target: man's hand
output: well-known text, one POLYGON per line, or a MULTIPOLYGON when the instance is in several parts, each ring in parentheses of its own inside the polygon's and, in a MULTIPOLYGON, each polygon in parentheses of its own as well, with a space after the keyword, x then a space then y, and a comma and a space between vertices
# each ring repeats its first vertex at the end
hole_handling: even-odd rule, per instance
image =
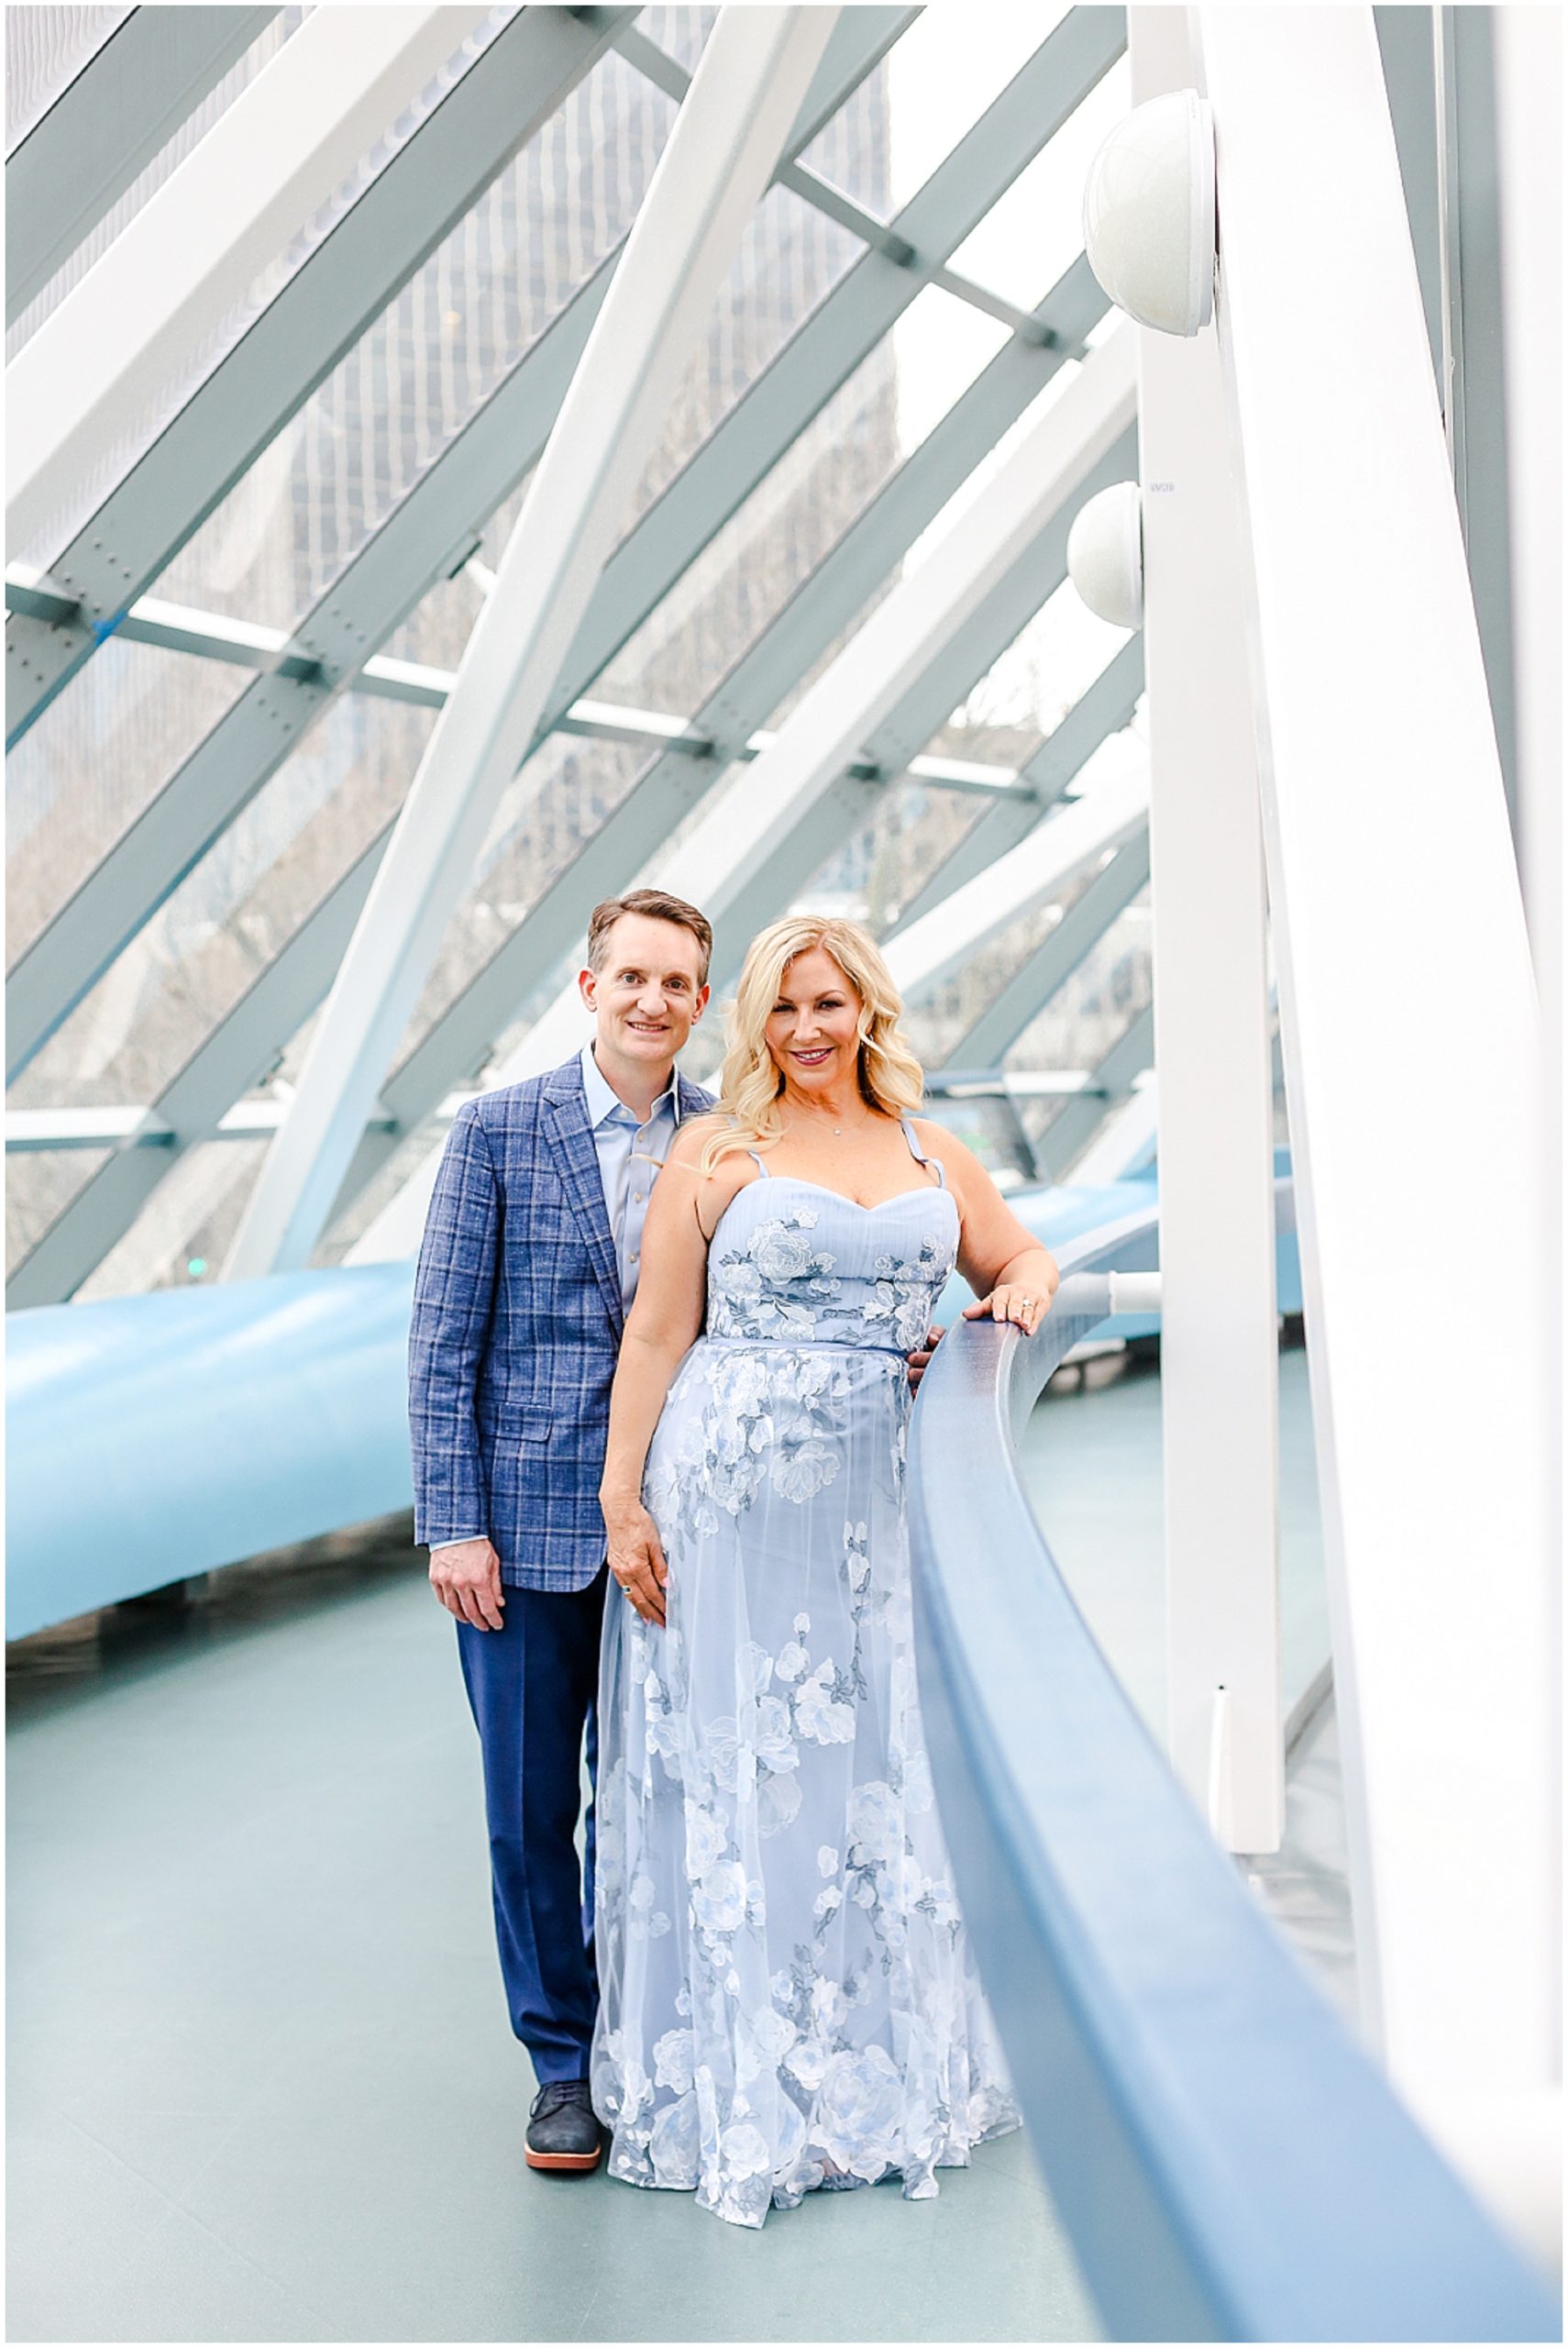
POLYGON ((911 1390, 918 1389, 922 1378, 929 1366, 935 1349, 944 1334, 944 1326, 934 1324, 929 1329, 924 1348, 910 1352, 906 1357, 911 1390))
POLYGON ((455 1618, 480 1630, 502 1630, 504 1600, 498 1554, 487 1536, 480 1536, 433 1549, 428 1575, 436 1598, 455 1618))
POLYGON ((607 1521, 609 1571, 644 1620, 663 1626, 666 1621, 666 1588, 669 1577, 657 1530, 649 1512, 640 1505, 607 1521))

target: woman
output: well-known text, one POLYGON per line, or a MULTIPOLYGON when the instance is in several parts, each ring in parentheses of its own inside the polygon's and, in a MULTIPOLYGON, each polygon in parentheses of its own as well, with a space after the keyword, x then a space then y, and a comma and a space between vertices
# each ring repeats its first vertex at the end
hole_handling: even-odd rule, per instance
POLYGON ((596 1812, 601 2009, 591 2063, 594 2108, 612 2131, 611 2174, 637 2185, 694 2189, 702 2207, 753 2228, 816 2186, 848 2187, 900 2173, 906 2197, 934 2195, 936 2166, 966 2164, 972 2145, 1019 2122, 969 1955, 936 1818, 916 1693, 903 1479, 910 1351, 924 1345, 932 1310, 956 1262, 992 1316, 1033 1330, 1057 1283, 1055 1261, 1014 1218, 975 1156, 941 1127, 914 1118, 922 1073, 897 1025, 901 1005, 875 942, 853 923, 797 917, 776 923, 754 942, 737 991, 718 1114, 686 1126, 653 1193, 638 1290, 614 1382, 602 1498, 613 1580, 602 1660, 596 1812))

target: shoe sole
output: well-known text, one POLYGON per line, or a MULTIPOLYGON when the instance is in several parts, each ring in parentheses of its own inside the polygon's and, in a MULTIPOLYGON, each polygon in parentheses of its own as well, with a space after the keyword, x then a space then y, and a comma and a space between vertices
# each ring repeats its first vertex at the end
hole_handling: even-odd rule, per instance
POLYGON ((542 2153, 525 2147, 525 2162, 531 2168, 547 2171, 558 2171, 580 2173, 591 2172, 598 2166, 602 2156, 602 2148, 591 2154, 542 2153))

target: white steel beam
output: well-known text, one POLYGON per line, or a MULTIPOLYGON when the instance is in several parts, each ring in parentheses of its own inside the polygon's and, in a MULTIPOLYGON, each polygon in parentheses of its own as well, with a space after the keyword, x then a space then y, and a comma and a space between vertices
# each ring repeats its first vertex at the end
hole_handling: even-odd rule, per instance
POLYGON ((1158 1136, 1158 1080, 1152 1070, 1136 1082, 1130 1096, 1107 1116, 1101 1130, 1078 1158, 1073 1169, 1075 1183, 1096 1186, 1112 1182, 1146 1169, 1156 1154, 1158 1136))
MULTIPOLYGON (((1515 825, 1532 957, 1543 1013, 1547 1142, 1541 1164, 1547 1235, 1541 1279, 1546 1312, 1542 1378, 1549 1429, 1562 1426, 1565 1400, 1563 1223, 1551 1203, 1563 1197, 1565 1015, 1563 771, 1562 360, 1563 206, 1562 116, 1564 26, 1557 10, 1532 7, 1499 11, 1495 23, 1509 542, 1512 561, 1513 690, 1517 731, 1515 825)), ((1562 1558, 1564 1529, 1562 1447, 1551 1451, 1548 1554, 1562 1558)), ((1560 1789, 1552 1850, 1562 1852, 1561 1771, 1549 1766, 1549 1779, 1560 1789)), ((1561 1587, 1547 1651, 1562 1653, 1561 1587)), ((1561 1688, 1556 1689, 1551 1744, 1562 1756, 1561 1688)), ((1561 2220, 1561 2196, 1544 2212, 1548 2238, 1554 2238, 1561 2220)), ((1561 1940, 1561 1893, 1552 1910, 1561 1940)), ((1561 1946, 1551 1969, 1561 1977, 1561 1946)))
MULTIPOLYGON (((1285 1799, 1279 1601, 1278 1386, 1266 900, 1239 533, 1213 327, 1188 340, 1140 328, 1140 420, 1149 754, 1155 1059, 1161 1080, 1160 1266, 1168 1750, 1177 1776, 1233 1852, 1275 1853, 1283 1833, 1285 1799), (1218 1781, 1213 1776, 1217 1706, 1221 1722, 1218 1781)), ((1141 6, 1129 15, 1133 104, 1192 86, 1185 11, 1141 6)))
MULTIPOLYGON (((518 1004, 571 947, 597 897, 631 884, 731 763, 767 745, 753 730, 832 646, 998 438, 1016 421, 1063 363, 1059 351, 1026 346, 1015 339, 1005 346, 867 505, 709 694, 691 720, 692 731, 710 746, 701 765, 679 749, 652 760, 610 815, 536 900, 529 913, 398 1071, 391 1086, 411 1124, 447 1083, 480 1068, 491 1038, 509 1024, 518 1004), (434 1072, 424 1065, 435 1055, 441 1064, 434 1072)), ((1061 341, 1078 338, 1103 310, 1104 299, 1080 255, 1039 308, 1061 341)))
POLYGON ((838 13, 834 8, 726 10, 710 39, 540 463, 448 701, 413 782, 307 1058, 289 1118, 265 1161, 226 1268, 231 1278, 307 1262, 502 793, 526 751, 708 311, 772 172, 838 13))
MULTIPOLYGON (((966 626, 1029 557, 1041 535, 1129 426, 1133 408, 1134 336, 1131 328, 1109 339, 1035 424, 918 571, 901 580, 801 700, 767 751, 752 767, 743 787, 723 794, 679 849, 658 865, 658 884, 704 907, 715 928, 714 970, 722 977, 739 960, 751 934, 791 891, 801 842, 809 842, 807 870, 833 846, 826 822, 813 820, 878 735, 922 693, 966 626)), ((550 1064, 570 1030, 575 991, 567 990, 536 1024, 506 1068, 507 1080, 550 1064)), ((923 741, 973 681, 960 671, 955 689, 938 691, 939 714, 923 711, 913 731, 923 741)), ((841 826, 864 815, 865 792, 838 810, 841 826)), ((1008 638, 980 654, 980 673, 1008 638)))
POLYGON ((1035 1147, 1046 1180, 1060 1181, 1070 1174, 1077 1180, 1081 1160, 1121 1104, 1132 1095, 1151 1067, 1154 1044, 1154 1015, 1152 1004, 1137 1013, 1122 1035, 1090 1072, 1090 1080, 1075 1098, 1066 1102, 1035 1147))
POLYGON ((1132 635, 1023 765, 1018 777, 1030 797, 992 810, 965 834, 903 908, 888 934, 895 936, 1033 830, 1068 789, 1101 742, 1128 724, 1143 689, 1143 647, 1141 634, 1132 635))
POLYGON ((1147 827, 1137 831, 1088 883, 1060 921, 944 1056, 942 1067, 976 1068, 997 1066, 1072 972, 1077 968, 1148 880, 1150 865, 1147 827))
MULTIPOLYGON (((174 1127, 140 1104, 82 1109, 7 1111, 5 1121, 5 1148, 7 1155, 75 1149, 171 1147, 179 1138, 174 1127)), ((210 1135, 212 1139, 255 1139, 275 1133, 286 1111, 286 1101, 281 1096, 268 1102, 238 1102, 223 1115, 210 1135)))
POLYGON ((55 520, 111 450, 117 436, 342 182, 490 11, 483 7, 369 6, 317 9, 123 230, 6 368, 8 419, 7 531, 13 546, 25 547, 55 520))
POLYGON ((1059 809, 1046 824, 892 940, 886 950, 889 966, 906 1002, 926 994, 970 958, 981 946, 1055 896, 1089 865, 1106 858, 1145 829, 1148 818, 1148 773, 1143 745, 1131 746, 1121 770, 1108 774, 1092 791, 1059 809))
MULTIPOLYGON (((65 616, 11 614, 6 624, 7 746, 16 741, 121 624, 127 606, 149 587, 465 215, 478 196, 591 71, 629 11, 608 7, 582 13, 541 5, 515 10, 341 210, 270 302, 205 371, 171 417, 50 559, 51 579, 71 601, 65 616)), ((461 517, 436 550, 454 560, 474 542, 471 515, 489 512, 531 461, 530 429, 539 404, 549 403, 564 349, 575 359, 615 257, 608 257, 452 445, 467 454, 475 427, 491 424, 521 452, 487 505, 469 503, 473 467, 444 451, 374 536, 381 548, 408 507, 452 499, 461 517), (513 399, 521 399, 525 422, 517 426, 513 399)), ((320 604, 307 618, 318 662, 337 667, 345 639, 324 624, 332 615, 320 604)), ((367 636, 350 639, 360 654, 380 640, 367 636)), ((294 708, 313 690, 297 682, 294 708)))
MULTIPOLYGON (((718 746, 713 770, 744 754, 754 725, 830 646, 996 439, 1024 410, 1061 364, 1059 353, 1014 341, 1005 346, 848 528, 710 695, 692 723, 718 746)), ((143 1205, 149 1188, 237 1102, 327 992, 386 844, 381 832, 214 1031, 156 1109, 177 1137, 160 1151, 112 1159, 63 1210, 12 1274, 8 1301, 48 1303, 72 1295, 143 1205)), ((372 1120, 362 1136, 334 1210, 339 1212, 408 1132, 486 1062, 491 1038, 507 1024, 530 986, 567 949, 597 897, 626 884, 708 788, 703 765, 679 747, 656 757, 618 807, 381 1090, 396 1123, 391 1133, 372 1120)), ((1080 255, 1040 307, 1066 340, 1080 338, 1104 311, 1104 299, 1080 255)), ((417 1246, 425 1203, 419 1175, 354 1252, 352 1260, 381 1260, 417 1246)), ((795 127, 813 117, 812 92, 795 127)))
POLYGON ((274 6, 133 6, 6 161, 6 316, 11 325, 278 13, 274 6))
MULTIPOLYGON (((620 255, 618 246, 580 287, 462 429, 457 433, 291 633, 187 614, 152 596, 138 597, 118 629, 127 638, 233 660, 259 672, 56 912, 6 976, 6 1065, 10 1081, 127 943, 343 691, 364 691, 440 708, 454 680, 443 671, 380 657, 365 659, 438 579, 449 576, 477 539, 476 528, 540 455, 620 255)), ((481 178, 492 160, 551 112, 627 11, 601 11, 592 28, 548 9, 531 9, 498 38, 407 147, 416 148, 453 104, 467 103, 470 115, 447 135, 447 169, 435 155, 398 207, 406 260, 409 220, 425 225, 432 201, 449 202, 451 167, 481 178)), ((840 23, 791 132, 786 153, 802 150, 888 47, 907 12, 864 6, 840 23)), ((84 614, 42 575, 14 564, 6 575, 6 604, 28 618, 11 623, 7 655, 37 667, 39 635, 66 658, 84 614)), ((558 722, 564 731, 588 731, 576 701, 558 722)), ((303 334, 284 337, 296 370, 303 334)), ((323 298, 332 333, 340 331, 338 309, 323 298)), ((385 268, 385 238, 371 241, 385 268)), ((76 575, 80 548, 62 567, 76 575)))
MULTIPOLYGON (((802 855, 806 872, 864 813, 870 791, 850 779, 873 744, 886 744, 893 773, 908 769, 900 735, 924 741, 1021 626, 1052 583, 1040 541, 1057 526, 1065 544, 1066 509, 1130 437, 1133 402, 1133 334, 1130 327, 1107 341, 1023 438, 919 571, 901 580, 801 700, 771 746, 751 768, 743 792, 723 792, 681 848, 657 865, 657 883, 701 903, 715 924, 715 971, 736 960, 752 930, 792 892, 802 855)), ((566 987, 489 1079, 505 1084, 547 1067, 569 1051, 581 1021, 574 987, 566 987)), ((416 1246, 436 1161, 431 1157, 357 1243, 351 1260, 383 1260, 416 1246)), ((1077 806, 1056 818, 1076 840, 1084 827, 1077 806)), ((1093 832, 1089 821, 1095 853, 1114 835, 1093 832)))
POLYGON ((1540 1060, 1538 1014, 1502 776, 1370 10, 1284 6, 1194 8, 1198 79, 1214 109, 1223 252, 1216 309, 1232 460, 1244 495, 1248 620, 1286 1069, 1364 2019, 1398 2083, 1474 2176, 1500 2112, 1552 2080, 1555 2045, 1555 1644, 1543 1399, 1540 1060), (1468 1069, 1467 1148, 1430 1150, 1410 1180, 1411 1135, 1444 1124, 1454 1065, 1468 1069), (1299 365, 1302 316, 1333 319, 1311 370, 1299 365), (1477 1359, 1518 1365, 1507 1379, 1460 1375, 1477 1359), (1335 169, 1320 170, 1322 125, 1333 122, 1335 169), (1390 1360, 1387 1305, 1399 1299, 1397 1360, 1390 1360), (1390 1083, 1385 1038, 1400 1036, 1398 1082, 1390 1083), (1501 1274, 1477 1281, 1472 1264, 1491 1250, 1501 1274))
MULTIPOLYGON (((314 664, 297 648, 297 633, 149 597, 138 598, 116 633, 121 640, 143 643, 271 676, 309 677, 314 664)), ((657 752, 668 750, 700 761, 713 759, 720 745, 698 725, 665 712, 585 696, 571 703, 552 732, 657 752)), ((936 789, 1025 803, 1033 817, 1045 811, 1025 771, 1001 763, 922 755, 909 761, 908 773, 936 789)), ((349 693, 437 710, 444 707, 457 681, 457 671, 380 654, 366 661, 348 681, 349 693)), ((18 564, 6 572, 6 605, 48 617, 55 610, 69 614, 70 603, 41 583, 43 575, 18 564)), ((733 747, 733 757, 749 762, 772 745, 777 734, 760 727, 733 747)))

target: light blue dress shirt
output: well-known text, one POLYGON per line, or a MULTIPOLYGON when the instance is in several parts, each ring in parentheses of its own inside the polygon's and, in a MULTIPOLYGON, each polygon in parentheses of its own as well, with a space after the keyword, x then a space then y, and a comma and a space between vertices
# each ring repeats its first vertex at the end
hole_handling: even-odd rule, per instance
POLYGON ((588 1114, 597 1153, 609 1226, 615 1251, 624 1307, 629 1311, 635 1293, 639 1273, 643 1230, 653 1183, 675 1140, 680 1122, 678 1085, 673 1071, 667 1090, 657 1097, 645 1124, 616 1094, 598 1069, 591 1042, 582 1048, 581 1062, 588 1114))

